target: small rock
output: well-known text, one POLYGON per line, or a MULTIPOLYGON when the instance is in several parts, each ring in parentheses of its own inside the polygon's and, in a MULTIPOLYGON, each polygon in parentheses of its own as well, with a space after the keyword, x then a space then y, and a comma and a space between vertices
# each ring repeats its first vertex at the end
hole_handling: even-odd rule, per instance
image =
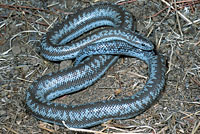
POLYGON ((137 25, 137 29, 136 27, 137 31, 141 31, 145 28, 143 24, 142 23, 138 23, 137 25))
POLYGON ((16 45, 12 47, 12 51, 14 55, 17 55, 21 53, 21 48, 18 46, 16 45))
POLYGON ((37 59, 33 58, 31 59, 31 63, 35 65, 36 64, 38 63, 37 59))
POLYGON ((24 73, 28 72, 29 68, 29 66, 25 65, 23 67, 23 71, 24 73))
MULTIPOLYGON (((159 21, 160 18, 157 16, 153 17, 152 16, 152 20, 155 22, 159 21)), ((154 14, 154 13, 153 12, 153 14, 154 14)))
POLYGON ((21 47, 21 51, 22 53, 26 53, 27 51, 28 50, 24 47, 21 47))
POLYGON ((72 64, 72 60, 65 60, 67 61, 62 61, 60 64, 60 69, 62 70, 67 68, 72 64))
POLYGON ((138 0, 138 5, 141 6, 143 6, 145 2, 144 0, 140 0, 139 2, 138 0))
POLYGON ((6 114, 6 111, 2 110, 0 110, 0 114, 1 116, 6 114))

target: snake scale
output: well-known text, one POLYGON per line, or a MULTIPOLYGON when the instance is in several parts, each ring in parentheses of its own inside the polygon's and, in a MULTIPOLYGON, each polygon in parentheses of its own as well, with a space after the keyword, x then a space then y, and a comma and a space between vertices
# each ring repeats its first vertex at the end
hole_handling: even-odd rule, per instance
POLYGON ((68 127, 81 128, 90 127, 104 122, 111 119, 125 119, 133 117, 145 111, 157 98, 164 87, 165 81, 165 75, 166 67, 164 57, 154 52, 154 45, 145 37, 138 33, 134 32, 133 18, 130 12, 126 11, 124 7, 118 5, 107 3, 100 3, 78 11, 75 14, 71 15, 61 23, 57 24, 43 36, 39 49, 40 52, 43 57, 51 61, 58 61, 76 58, 74 66, 63 70, 45 75, 34 81, 27 91, 26 96, 26 101, 27 109, 37 118, 43 121, 60 125, 63 125, 63 120, 68 127), (52 100, 65 94, 73 93, 92 85, 97 80, 116 62, 120 55, 124 55, 132 57, 136 57, 146 62, 148 66, 148 71, 149 77, 144 88, 132 96, 121 99, 114 99, 78 105, 69 105, 52 102, 52 100), (80 38, 83 34, 87 35, 85 38, 80 38))

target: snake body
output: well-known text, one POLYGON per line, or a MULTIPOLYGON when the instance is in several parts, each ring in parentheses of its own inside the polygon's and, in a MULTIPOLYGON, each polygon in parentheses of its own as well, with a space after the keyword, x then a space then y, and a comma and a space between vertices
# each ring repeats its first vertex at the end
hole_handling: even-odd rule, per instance
POLYGON ((105 3, 103 4, 98 4, 79 11, 75 14, 70 16, 62 23, 57 25, 44 35, 41 41, 40 51, 42 56, 51 61, 58 61, 77 57, 74 66, 64 70, 49 74, 43 76, 34 81, 27 91, 26 100, 27 109, 37 118, 44 121, 61 125, 63 120, 68 127, 81 128, 90 127, 101 123, 110 119, 124 119, 136 116, 147 109, 155 100, 158 97, 164 86, 165 80, 164 76, 165 72, 165 61, 163 57, 155 54, 153 44, 148 39, 137 33, 134 33, 133 18, 131 14, 122 7, 114 4, 105 3), (127 98, 108 100, 97 102, 78 105, 69 105, 51 102, 54 99, 63 95, 75 92, 85 88, 93 84, 97 80, 116 62, 119 57, 118 55, 124 55, 138 58, 145 61, 147 63, 149 72, 149 77, 147 82, 143 89, 132 96, 127 98), (95 32, 89 33, 86 38, 76 39, 81 35, 101 26, 108 26, 105 28, 96 30, 95 32))

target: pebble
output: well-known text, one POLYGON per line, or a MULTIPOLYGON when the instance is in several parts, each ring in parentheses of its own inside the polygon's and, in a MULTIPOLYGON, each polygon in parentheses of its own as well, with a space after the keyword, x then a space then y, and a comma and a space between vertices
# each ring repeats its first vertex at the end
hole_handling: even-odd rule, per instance
POLYGON ((28 72, 29 68, 29 66, 28 65, 24 65, 23 68, 22 68, 24 73, 28 72))
POLYGON ((6 114, 6 111, 2 110, 0 110, 0 114, 1 116, 6 114))
POLYGON ((65 60, 67 61, 62 61, 60 64, 60 69, 62 70, 67 68, 72 65, 72 60, 65 60))
POLYGON ((19 46, 15 45, 12 47, 12 51, 14 55, 17 55, 21 53, 21 48, 19 46))

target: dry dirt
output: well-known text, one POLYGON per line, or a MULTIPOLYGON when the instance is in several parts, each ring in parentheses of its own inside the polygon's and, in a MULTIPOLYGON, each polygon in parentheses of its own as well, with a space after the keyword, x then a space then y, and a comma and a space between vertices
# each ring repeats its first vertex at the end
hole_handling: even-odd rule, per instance
MULTIPOLYGON (((169 1, 161 0, 122 1, 112 0, 111 2, 120 4, 126 7, 136 17, 137 31, 147 36, 155 45, 157 51, 165 56, 168 64, 165 89, 158 101, 142 114, 134 118, 123 120, 114 120, 86 130, 94 130, 100 133, 121 133, 182 134, 200 134, 200 0, 169 1), (172 5, 171 9, 165 2, 167 2, 172 5)), ((48 31, 52 24, 62 21, 63 18, 79 9, 92 5, 99 0, 31 0, 27 1, 19 0, 0 0, 0 133, 5 134, 17 134, 40 133, 44 134, 53 133, 59 134, 64 133, 81 133, 59 126, 45 123, 35 119, 25 108, 25 94, 27 89, 35 79, 47 73, 54 72, 67 67, 72 64, 72 61, 64 61, 60 63, 55 63, 47 61, 35 52, 35 46, 40 42, 40 38, 48 31)), ((97 82, 92 86, 80 92, 57 99, 57 101, 70 104, 77 104, 115 98, 121 98, 132 95, 138 90, 142 89, 146 81, 147 73, 147 67, 145 63, 135 58, 127 58, 123 57, 97 82)))

